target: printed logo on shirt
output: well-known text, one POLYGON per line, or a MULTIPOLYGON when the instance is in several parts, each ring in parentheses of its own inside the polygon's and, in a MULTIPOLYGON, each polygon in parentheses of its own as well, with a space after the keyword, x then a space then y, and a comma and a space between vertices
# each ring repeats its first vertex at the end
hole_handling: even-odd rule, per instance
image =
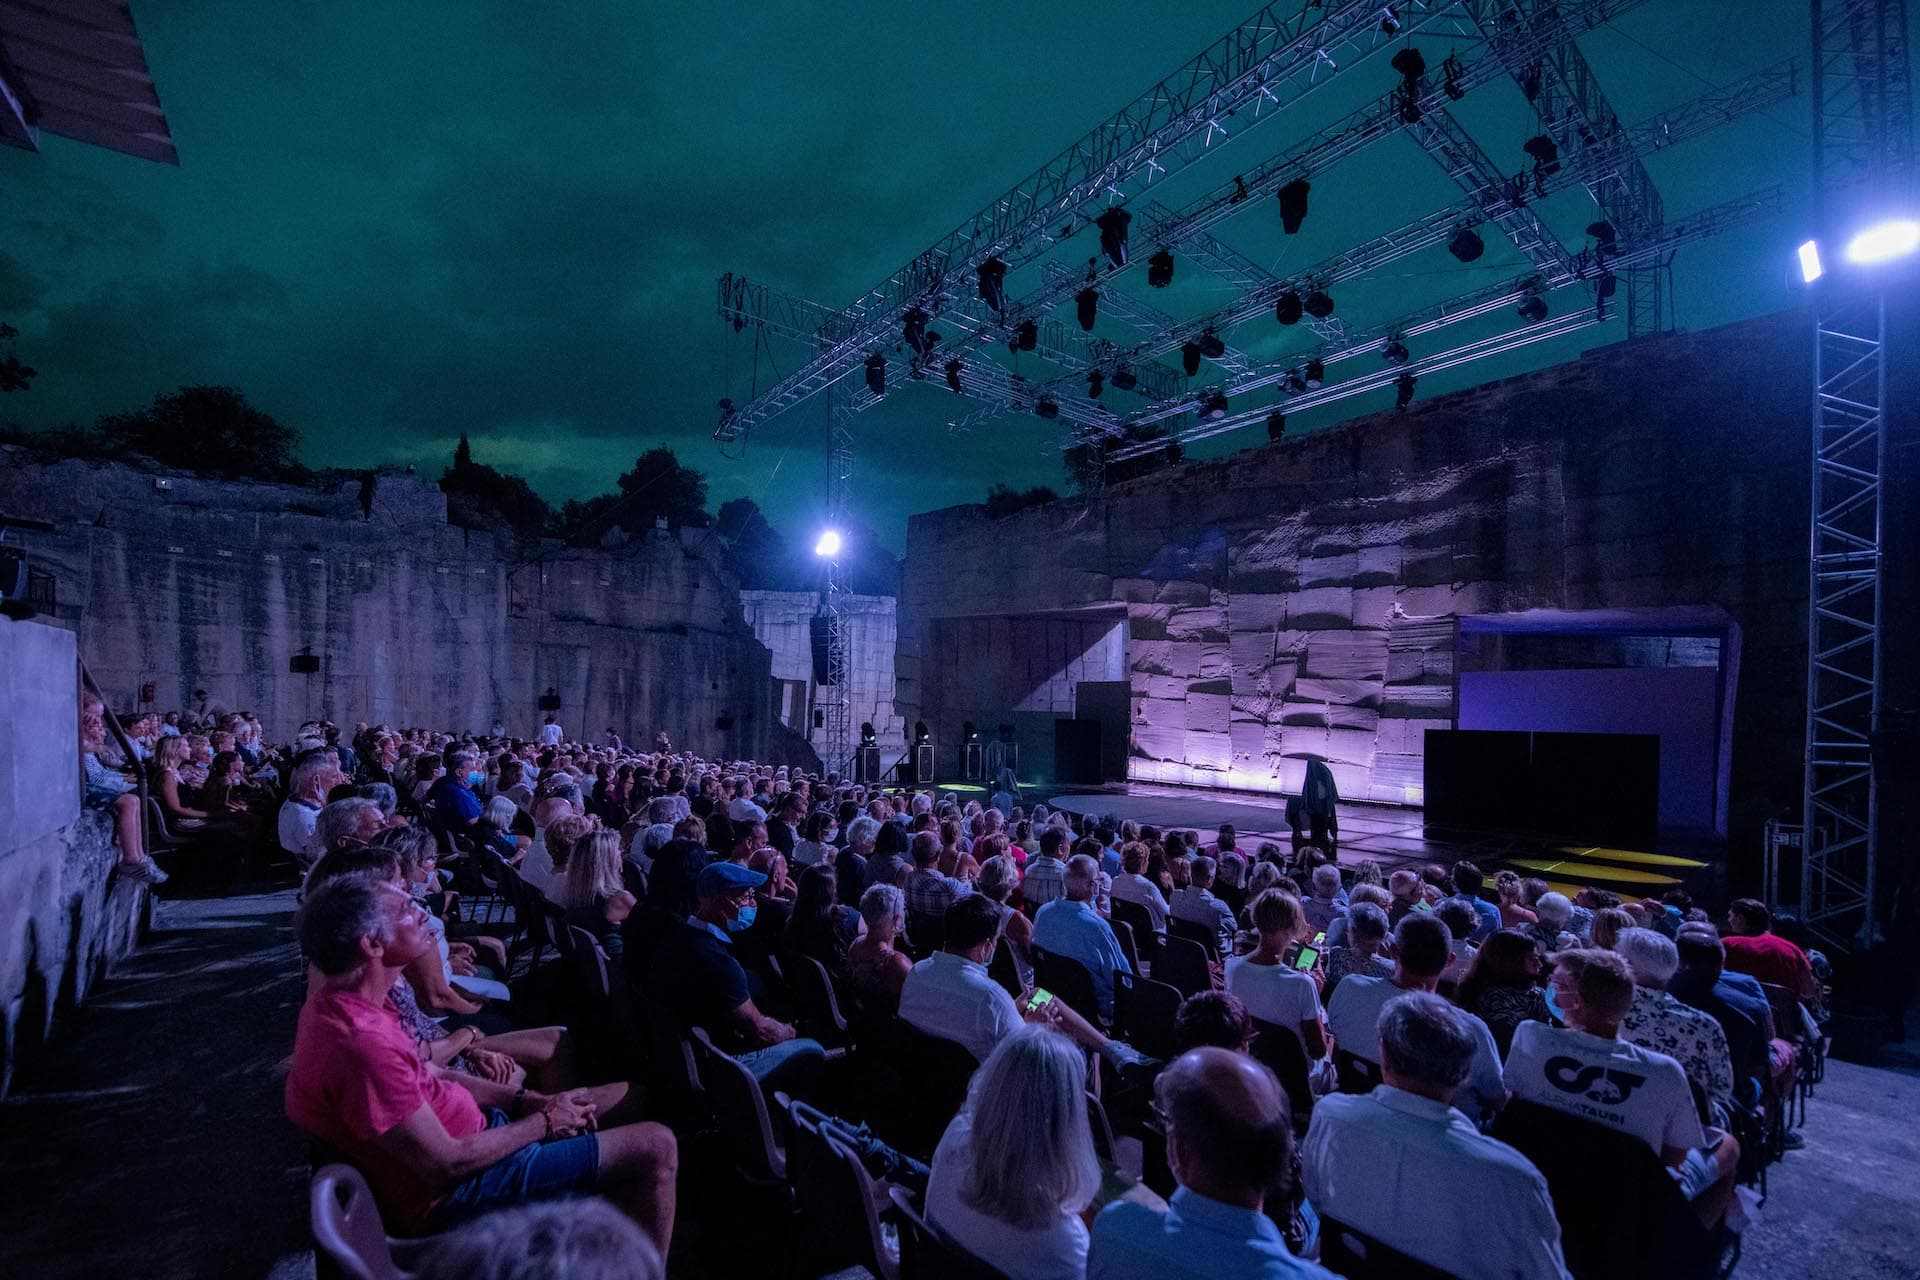
POLYGON ((1582 1095, 1590 1101, 1606 1106, 1623 1106, 1633 1092, 1648 1081, 1646 1076, 1597 1065, 1587 1065, 1570 1056, 1557 1056, 1547 1060, 1544 1068, 1547 1081, 1560 1091, 1582 1095))

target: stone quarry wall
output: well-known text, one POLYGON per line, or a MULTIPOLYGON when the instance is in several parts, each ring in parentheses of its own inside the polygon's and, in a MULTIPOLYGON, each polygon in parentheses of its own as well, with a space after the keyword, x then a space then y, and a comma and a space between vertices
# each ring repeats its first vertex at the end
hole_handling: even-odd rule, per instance
POLYGON ((611 547, 523 546, 506 537, 449 526, 443 494, 422 477, 383 475, 367 493, 356 480, 328 493, 293 486, 208 480, 86 460, 36 465, 22 450, 0 447, 0 514, 52 523, 51 531, 13 525, 4 536, 57 578, 57 621, 77 631, 80 654, 117 708, 133 707, 149 682, 158 708, 185 706, 196 687, 227 708, 256 710, 276 733, 310 717, 483 730, 499 716, 513 732, 530 735, 540 722, 537 699, 551 687, 561 698, 560 721, 571 733, 596 735, 609 726, 642 743, 663 729, 680 745, 711 755, 765 757, 776 738, 770 656, 741 617, 738 592, 709 530, 658 531, 611 547), (289 658, 306 651, 321 659, 316 675, 290 674, 289 658))
POLYGON ((1785 315, 1599 350, 1561 366, 1110 488, 1096 501, 1070 500, 996 520, 976 506, 932 512, 911 521, 899 619, 898 709, 954 733, 967 679, 939 649, 952 618, 1126 608, 1131 696, 1131 778, 1292 792, 1309 753, 1326 756, 1346 797, 1417 803, 1425 730, 1451 724, 1456 617, 1469 614, 1717 604, 1744 633, 1733 752, 1732 833, 1737 840, 1798 801, 1803 686, 1810 330, 1804 316, 1785 315))
MULTIPOLYGON (((906 748, 905 725, 894 706, 896 627, 896 602, 893 597, 850 594, 842 607, 848 627, 852 722, 856 729, 863 722, 873 723, 883 757, 890 761, 906 748)), ((814 684, 810 621, 820 609, 821 596, 816 592, 745 590, 740 593, 743 614, 756 639, 771 651, 771 675, 775 680, 803 685, 806 695, 787 724, 818 751, 824 731, 813 728, 811 710, 820 697, 820 687, 814 684)))

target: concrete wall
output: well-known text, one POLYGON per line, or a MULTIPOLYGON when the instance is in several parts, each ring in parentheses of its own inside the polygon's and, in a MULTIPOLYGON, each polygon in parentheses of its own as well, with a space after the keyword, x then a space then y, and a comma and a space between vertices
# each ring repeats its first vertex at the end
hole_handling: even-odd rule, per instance
POLYGON ((661 729, 690 749, 713 755, 765 755, 774 718, 769 656, 742 619, 737 592, 709 531, 657 532, 606 548, 572 549, 553 542, 531 545, 447 525, 444 497, 421 477, 383 476, 368 496, 355 481, 330 494, 296 487, 163 476, 124 465, 73 461, 37 466, 17 449, 0 449, 0 513, 53 522, 52 533, 14 527, 5 536, 57 577, 58 620, 78 631, 81 655, 116 707, 131 708, 148 682, 160 708, 185 705, 196 687, 230 709, 255 709, 276 733, 312 716, 479 730, 500 716, 514 732, 530 735, 539 722, 538 697, 551 687, 561 698, 560 722, 573 734, 597 734, 611 724, 630 740, 647 742, 661 729), (315 675, 290 675, 287 661, 305 650, 321 659, 315 675))
MULTIPOLYGON (((862 722, 873 723, 884 759, 891 761, 905 749, 905 724, 894 708, 896 624, 894 597, 850 594, 843 607, 848 628, 852 721, 855 731, 862 722)), ((813 678, 810 620, 820 610, 820 593, 746 590, 740 592, 743 614, 756 639, 771 651, 771 675, 775 680, 805 685, 805 698, 790 726, 818 750, 824 732, 813 727, 811 711, 821 693, 813 678)))
POLYGON ((932 512, 911 521, 899 621, 898 706, 907 719, 945 705, 971 678, 942 640, 954 617, 1124 607, 1128 615, 1132 778, 1270 790, 1298 788, 1306 754, 1326 756, 1346 797, 1418 803, 1425 730, 1453 717, 1454 619, 1463 614, 1716 604, 1730 612, 1746 637, 1734 740, 1733 837, 1750 840, 1762 819, 1797 804, 1802 703, 1810 333, 1804 317, 1784 315, 1600 350, 1562 366, 1110 488, 1097 501, 1069 500, 994 521, 978 506, 932 512))
POLYGON ((5 1029, 0 1051, 0 1096, 10 1087, 16 1063, 45 1041, 55 1010, 79 1004, 110 964, 134 948, 145 904, 143 888, 129 883, 107 884, 117 857, 107 814, 81 810, 78 747, 78 681, 74 635, 41 623, 0 620, 0 1015, 5 1029))

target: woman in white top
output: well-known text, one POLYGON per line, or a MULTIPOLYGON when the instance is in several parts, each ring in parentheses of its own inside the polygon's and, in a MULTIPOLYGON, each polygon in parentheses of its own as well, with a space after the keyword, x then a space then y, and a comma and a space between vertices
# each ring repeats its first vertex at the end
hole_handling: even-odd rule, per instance
POLYGON ((1286 962, 1291 945, 1303 936, 1308 926, 1300 901, 1281 889, 1268 889, 1250 907, 1253 926, 1259 937, 1258 947, 1248 955, 1226 960, 1225 988, 1240 1000, 1255 1019, 1297 1031, 1309 1060, 1324 1058, 1327 1049, 1321 1021, 1319 990, 1324 974, 1317 956, 1310 971, 1302 972, 1286 962))
POLYGON ((1146 907, 1155 932, 1163 934, 1166 930, 1169 906, 1158 885, 1143 874, 1151 852, 1143 842, 1134 841, 1124 844, 1121 851, 1122 873, 1112 879, 1111 897, 1146 907))
POLYGON ((928 1218, 977 1257, 1012 1280, 1084 1280, 1089 1234, 1081 1215, 1099 1189, 1100 1172, 1087 1117, 1084 1057, 1071 1041, 1045 1026, 1027 1025, 1004 1038, 975 1073, 966 1106, 949 1125, 933 1157, 926 1201, 928 1218))

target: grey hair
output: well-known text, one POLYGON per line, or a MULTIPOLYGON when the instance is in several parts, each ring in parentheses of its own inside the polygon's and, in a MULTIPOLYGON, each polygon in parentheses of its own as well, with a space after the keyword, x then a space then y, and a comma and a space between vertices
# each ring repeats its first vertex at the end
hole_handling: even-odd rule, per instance
POLYGON ((415 1273, 420 1280, 532 1280, 536 1277, 561 1276, 574 1280, 662 1280, 665 1271, 655 1246, 638 1226, 604 1200, 588 1197, 525 1205, 496 1211, 473 1220, 434 1242, 415 1273))
POLYGON ((1194 886, 1205 888, 1213 883, 1218 863, 1214 858, 1202 856, 1193 859, 1190 868, 1190 875, 1194 886))
POLYGON ((510 827, 519 811, 518 807, 510 797, 504 795, 496 794, 489 802, 485 811, 485 818, 490 824, 504 831, 510 827))
POLYGON ((1001 854, 988 859, 981 865, 976 886, 981 893, 998 902, 1005 902, 1019 882, 1020 877, 1018 868, 1009 855, 1001 854))
POLYGON ((848 824, 846 833, 848 847, 862 846, 874 843, 877 839, 880 828, 879 822, 871 817, 863 814, 848 824))
POLYGON ((905 893, 895 885, 880 883, 867 886, 859 900, 859 912, 871 931, 890 921, 894 922, 897 930, 905 927, 905 893))
POLYGON ((1331 864, 1322 864, 1314 869, 1312 876, 1312 885, 1317 892, 1323 890, 1336 894, 1340 887, 1341 879, 1338 867, 1331 864))
POLYGON ((1571 918, 1572 904, 1566 896, 1557 892, 1548 892, 1539 896, 1533 905, 1536 912, 1542 922, 1558 927, 1565 926, 1571 918))
POLYGON ((1244 884, 1247 861, 1245 857, 1237 852, 1221 853, 1219 860, 1219 874, 1222 883, 1232 888, 1244 884))
POLYGON ((1057 1220, 1062 1213, 1079 1213, 1092 1199, 1100 1184, 1100 1169, 1093 1145, 1085 1098, 1085 1059, 1072 1042, 1049 1028, 1030 1025, 1019 1028, 1002 1040, 974 1075, 966 1106, 970 1119, 968 1172, 959 1190, 961 1199, 984 1214, 1022 1229, 1034 1230, 1057 1220))
POLYGON ((1637 985, 1664 989, 1679 967, 1678 951, 1675 942, 1655 930, 1635 927, 1622 930, 1615 942, 1614 951, 1626 961, 1637 985))
POLYGON ((356 796, 372 801, 380 808, 383 818, 389 817, 397 810, 398 800, 396 791, 390 784, 377 782, 360 785, 355 791, 356 796))
POLYGON ((303 954, 324 975, 335 976, 349 972, 361 963, 360 941, 365 937, 385 942, 390 934, 388 918, 382 906, 383 882, 372 875, 354 873, 329 879, 308 893, 295 915, 295 931, 303 954))
POLYGON ((468 750, 461 750, 454 754, 448 766, 448 771, 462 777, 478 763, 478 757, 475 752, 468 750))
POLYGON ((1271 862, 1262 861, 1255 864, 1248 875, 1246 883, 1246 895, 1249 902, 1257 898, 1261 893, 1277 884, 1284 874, 1281 867, 1271 862))
POLYGON ((332 769, 333 765, 324 753, 306 756, 294 767, 289 782, 290 791, 297 796, 308 791, 321 774, 332 769))
POLYGON ((1352 905, 1349 910, 1349 935, 1353 937, 1365 937, 1378 940, 1385 939, 1389 930, 1387 914, 1380 908, 1372 903, 1360 902, 1352 905))
POLYGON ((1386 1003, 1379 1019, 1382 1063, 1398 1074, 1425 1083, 1456 1088, 1467 1079, 1476 1051, 1476 1040, 1464 1015, 1446 1000, 1434 994, 1417 992, 1395 997, 1386 1003))
POLYGON ((1083 900, 1092 896, 1099 884, 1099 864, 1092 856, 1080 854, 1068 858, 1063 880, 1067 896, 1083 900))
POLYGON ((317 842, 323 850, 336 848, 342 838, 353 835, 362 813, 371 812, 385 821, 375 801, 358 797, 351 797, 327 804, 320 811, 316 819, 315 834, 317 842))

